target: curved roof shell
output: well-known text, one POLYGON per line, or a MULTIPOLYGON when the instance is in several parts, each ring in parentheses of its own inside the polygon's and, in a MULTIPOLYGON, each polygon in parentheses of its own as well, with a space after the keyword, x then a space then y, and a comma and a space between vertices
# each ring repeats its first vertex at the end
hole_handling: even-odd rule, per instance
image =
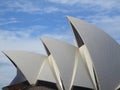
POLYGON ((74 46, 59 40, 51 38, 45 37, 41 38, 41 39, 46 49, 47 47, 47 50, 45 50, 49 53, 48 54, 53 56, 54 60, 56 63, 58 67, 60 74, 61 79, 62 79, 65 90, 67 90, 71 89, 72 85, 74 85, 74 84, 78 86, 78 84, 85 87, 93 88, 89 79, 89 76, 87 72, 84 64, 78 51, 79 50, 78 48, 74 46), (74 83, 74 78, 76 77, 78 76, 79 76, 79 79, 77 79, 74 83), (77 73, 79 73, 79 75, 77 74, 77 76, 76 76, 76 70, 80 72, 78 72, 77 73), (74 62, 77 62, 77 59, 79 63, 80 62, 79 64, 74 62), (83 82, 80 81, 82 80, 83 82), (81 64, 82 62, 82 66, 81 64))
MULTIPOLYGON (((35 84, 38 78, 37 77, 39 73, 41 66, 44 60, 47 59, 47 56, 46 56, 39 54, 30 52, 22 51, 4 51, 3 53, 5 54, 14 65, 17 69, 18 70, 20 71, 17 73, 21 72, 29 83, 31 84, 35 84)), ((20 78, 19 80, 21 80, 20 78)), ((16 83, 15 81, 14 83, 16 83)))
MULTIPOLYGON (((79 34, 79 36, 82 38, 78 40, 80 41, 78 42, 83 42, 82 44, 78 44, 78 47, 83 44, 85 44, 87 47, 93 61, 100 84, 101 90, 114 90, 116 86, 120 83, 120 68, 119 70, 120 62, 120 47, 118 43, 114 40, 107 34, 103 31, 93 25, 90 24, 79 19, 72 17, 68 17, 68 19, 71 24, 79 34)), ((77 39, 76 40, 77 42, 77 39)))

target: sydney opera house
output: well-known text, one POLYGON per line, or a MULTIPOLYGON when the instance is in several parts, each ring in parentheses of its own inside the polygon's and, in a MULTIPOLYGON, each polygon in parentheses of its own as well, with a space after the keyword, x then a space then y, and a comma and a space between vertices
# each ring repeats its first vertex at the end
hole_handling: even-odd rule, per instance
POLYGON ((3 86, 3 90, 120 90, 120 45, 113 39, 110 36, 100 29, 91 24, 76 18, 68 16, 67 18, 72 29, 74 36, 75 41, 75 45, 72 45, 62 41, 55 39, 46 37, 42 37, 41 40, 43 44, 46 51, 47 55, 44 55, 36 53, 24 51, 3 51, 4 55, 11 61, 16 68, 17 70, 17 74, 16 76, 8 86, 4 87, 3 86))

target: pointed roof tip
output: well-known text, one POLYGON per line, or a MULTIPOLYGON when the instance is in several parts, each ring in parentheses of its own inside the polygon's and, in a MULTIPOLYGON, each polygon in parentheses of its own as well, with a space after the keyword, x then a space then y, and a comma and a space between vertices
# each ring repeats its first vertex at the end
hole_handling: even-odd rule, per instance
POLYGON ((80 19, 73 16, 66 16, 66 18, 71 19, 75 18, 74 19, 76 18, 77 19, 80 19))
POLYGON ((46 36, 42 36, 40 39, 43 44, 45 44, 46 40, 53 39, 53 38, 46 36))
POLYGON ((41 37, 40 38, 41 42, 43 43, 44 36, 43 36, 41 37))
POLYGON ((72 16, 66 16, 66 18, 75 18, 72 16))
POLYGON ((53 38, 46 36, 42 36, 40 39, 43 44, 45 44, 46 40, 51 39, 53 38))
MULTIPOLYGON (((46 41, 46 40, 60 40, 52 37, 49 37, 49 36, 42 36, 40 39, 42 40, 42 42, 46 41)), ((61 41, 61 40, 60 41, 61 41)))
POLYGON ((43 36, 39 38, 42 40, 46 39, 50 39, 48 38, 53 39, 54 39, 54 38, 47 36, 43 36))
POLYGON ((66 16, 67 20, 70 21, 72 20, 70 19, 75 17, 70 16, 66 16))
POLYGON ((68 18, 72 16, 66 16, 67 19, 70 19, 68 18))
POLYGON ((41 36, 40 39, 42 39, 47 36, 41 36))
POLYGON ((82 21, 83 22, 83 20, 82 20, 79 18, 78 18, 71 16, 66 16, 67 20, 71 23, 75 21, 82 21))
POLYGON ((77 20, 84 22, 86 22, 78 17, 68 16, 65 17, 71 22, 74 21, 79 21, 77 20))

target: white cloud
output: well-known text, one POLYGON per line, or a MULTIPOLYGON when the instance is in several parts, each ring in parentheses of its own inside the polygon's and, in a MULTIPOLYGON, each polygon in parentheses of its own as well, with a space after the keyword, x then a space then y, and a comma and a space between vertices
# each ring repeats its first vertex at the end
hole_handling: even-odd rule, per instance
MULTIPOLYGON (((119 0, 108 0, 110 1, 106 0, 47 0, 51 2, 64 4, 71 5, 76 5, 74 4, 78 5, 86 5, 99 6, 103 8, 110 9, 115 8, 119 8, 120 2, 119 0)), ((86 7, 87 6, 85 6, 85 7, 86 7)))
POLYGON ((22 12, 20 11, 25 12, 32 12, 30 13, 35 12, 36 12, 40 10, 40 9, 35 6, 32 2, 27 1, 23 1, 17 0, 19 1, 10 1, 6 3, 7 5, 7 7, 12 8, 14 11, 14 9, 19 12, 22 12))
POLYGON ((45 9, 44 7, 42 11, 48 13, 56 12, 61 11, 56 7, 46 7, 45 9))
POLYGON ((16 30, 14 31, 0 30, 0 51, 7 50, 23 50, 37 52, 41 53, 45 53, 44 49, 41 42, 40 41, 38 37, 40 36, 34 36, 34 38, 31 38, 32 34, 32 33, 36 31, 37 33, 36 29, 37 31, 37 26, 35 27, 30 27, 32 28, 25 31, 23 30, 19 31, 21 30, 16 31, 16 30))
POLYGON ((2 41, 0 44, 1 45, 0 48, 1 51, 12 50, 19 50, 22 51, 20 50, 26 51, 35 52, 45 54, 45 51, 43 46, 40 40, 38 39, 33 40, 27 39, 29 40, 22 40, 24 39, 17 41, 12 40, 14 41, 2 41))
POLYGON ((39 37, 41 36, 39 35, 34 35, 34 33, 37 34, 35 33, 39 34, 38 33, 42 34, 41 31, 45 30, 47 27, 39 25, 34 25, 36 26, 32 26, 24 28, 12 28, 12 31, 9 27, 10 30, 0 30, 0 51, 9 50, 23 50, 27 51, 36 52, 40 53, 45 54, 45 51, 43 46, 41 42, 39 37))
POLYGON ((13 28, 13 31, 4 30, 0 30, 0 51, 9 50, 24 50, 29 51, 36 52, 40 53, 45 54, 45 51, 43 46, 40 40, 41 35, 42 36, 46 36, 56 38, 67 42, 73 44, 73 36, 71 32, 64 30, 66 29, 65 27, 61 27, 61 26, 56 29, 54 33, 52 32, 48 33, 50 32, 42 33, 45 32, 44 30, 47 30, 47 27, 43 26, 35 25, 37 26, 33 26, 26 28, 19 28, 18 30, 16 29, 14 30, 13 28), (35 31, 35 34, 37 33, 38 35, 34 35, 33 34, 35 31), (62 31, 66 31, 64 33, 60 32, 62 31), (42 28, 42 32, 41 31, 42 28), (39 34, 38 33, 39 31, 39 34))
POLYGON ((50 6, 48 5, 44 6, 39 3, 39 4, 35 1, 36 2, 32 1, 26 1, 22 0, 19 0, 15 1, 5 1, 7 2, 3 3, 5 7, 6 5, 6 8, 3 8, 6 10, 1 10, 0 8, 0 12, 4 12, 4 13, 9 11, 16 12, 22 12, 32 14, 40 14, 47 13, 62 12, 67 12, 67 10, 61 8, 61 9, 54 6, 50 6))
POLYGON ((20 39, 19 37, 26 39, 30 36, 30 31, 29 30, 27 31, 12 31, 4 30, 0 30, 0 39, 3 40, 7 40, 5 41, 10 40, 16 40, 16 41, 20 39))
POLYGON ((118 9, 116 10, 120 9, 120 1, 118 0, 108 0, 110 1, 106 0, 48 0, 44 1, 44 2, 42 5, 40 2, 42 1, 34 1, 24 0, 26 1, 22 0, 16 0, 18 1, 12 0, 14 1, 7 1, 1 4, 3 5, 0 5, 4 8, 0 9, 0 12, 3 13, 12 11, 13 12, 20 12, 32 14, 45 14, 60 12, 65 13, 76 12, 74 11, 79 12, 83 9, 89 9, 90 11, 94 10, 98 11, 103 10, 113 10, 118 9), (57 4, 49 5, 49 2, 57 3, 59 4, 63 4, 65 6, 61 7, 60 5, 60 8, 58 4, 58 6, 55 5, 57 4), (83 8, 81 8, 77 9, 74 7, 79 6, 83 8), (69 6, 65 7, 67 6, 65 5, 69 5, 73 7, 69 8, 69 6), (45 4, 45 6, 43 5, 44 4, 45 4))
POLYGON ((47 29, 47 26, 39 25, 34 25, 32 26, 22 28, 18 28, 14 27, 6 29, 0 29, 0 39, 3 40, 15 40, 15 41, 23 39, 23 40, 28 39, 32 37, 36 37, 34 38, 39 37, 39 35, 37 36, 38 35, 34 36, 35 33, 38 34, 42 32, 47 29))
POLYGON ((18 22, 16 18, 9 18, 7 19, 4 18, 0 19, 0 25, 4 25, 13 23, 17 23, 18 22))

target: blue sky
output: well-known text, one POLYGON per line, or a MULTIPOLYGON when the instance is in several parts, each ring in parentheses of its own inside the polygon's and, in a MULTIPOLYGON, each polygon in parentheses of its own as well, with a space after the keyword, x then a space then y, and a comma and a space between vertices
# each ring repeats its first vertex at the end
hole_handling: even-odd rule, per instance
MULTIPOLYGON (((66 16, 73 16, 87 21, 99 27, 109 34, 110 35, 119 43, 120 43, 120 0, 0 0, 0 51, 9 50, 24 50, 36 52, 41 53, 45 53, 44 49, 39 39, 40 39, 41 36, 47 36, 56 38, 70 43, 73 44, 73 35, 70 27, 67 21, 66 16)), ((8 84, 12 79, 15 75, 15 68, 11 66, 11 64, 0 52, 0 87, 1 87, 8 84), (9 71, 9 76, 8 74, 9 71)))

